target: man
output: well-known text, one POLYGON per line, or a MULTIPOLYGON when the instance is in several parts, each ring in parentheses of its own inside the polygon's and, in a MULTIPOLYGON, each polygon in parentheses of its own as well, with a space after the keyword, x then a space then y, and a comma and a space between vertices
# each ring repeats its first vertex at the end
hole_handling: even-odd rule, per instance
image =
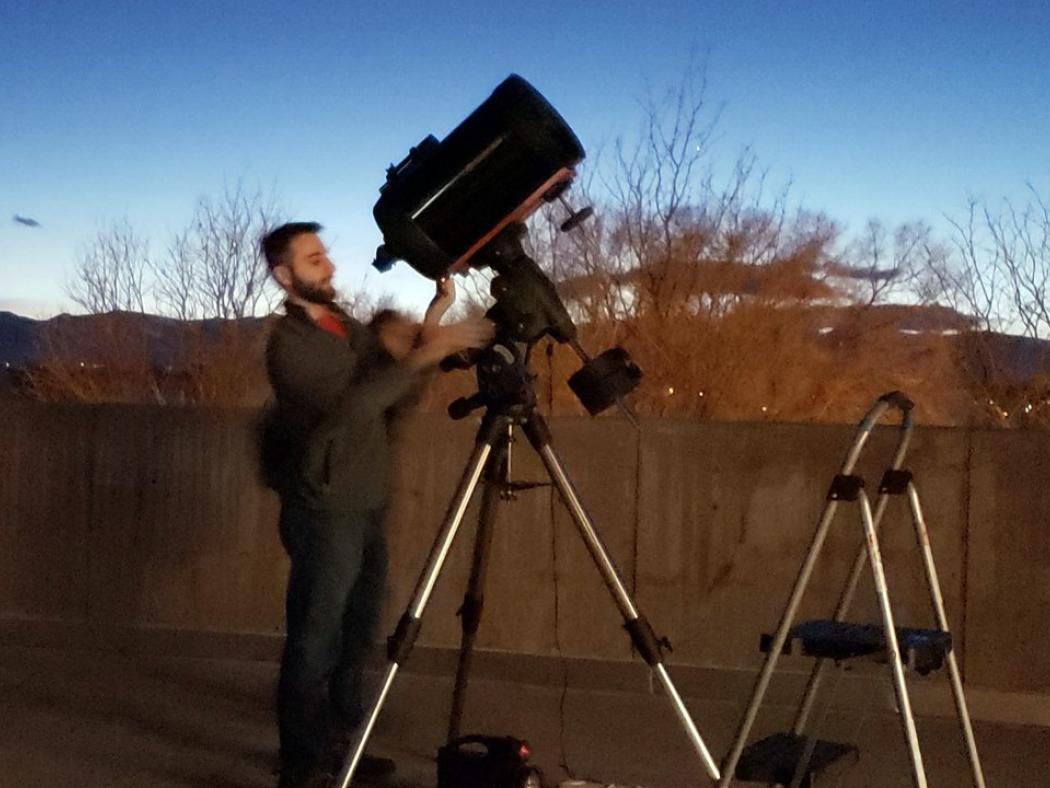
MULTIPOLYGON (((344 754, 350 733, 363 721, 362 667, 375 639, 386 574, 386 550, 382 524, 389 476, 387 418, 412 395, 422 373, 450 354, 486 345, 493 331, 488 321, 475 320, 444 326, 427 319, 409 347, 390 339, 392 355, 374 331, 353 319, 334 303, 333 266, 317 233, 322 229, 317 223, 289 223, 275 229, 262 240, 262 250, 272 276, 286 292, 285 315, 275 324, 267 345, 267 370, 277 401, 267 420, 263 446, 263 465, 268 481, 281 496, 280 536, 291 563, 286 602, 287 637, 280 669, 278 704, 281 769, 279 788, 321 787, 344 754)), ((392 762, 366 757, 358 773, 392 771, 392 762)), ((435 300, 439 313, 447 307, 451 290, 435 300)))

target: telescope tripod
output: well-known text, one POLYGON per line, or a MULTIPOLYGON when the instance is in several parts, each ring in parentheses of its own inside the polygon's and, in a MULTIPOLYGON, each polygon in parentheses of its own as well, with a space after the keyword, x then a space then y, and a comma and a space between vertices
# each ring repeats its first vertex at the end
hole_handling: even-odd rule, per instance
POLYGON ((387 651, 388 663, 373 704, 356 736, 336 783, 339 788, 348 788, 398 672, 409 655, 421 627, 421 619, 477 487, 485 479, 471 574, 461 613, 463 634, 449 726, 449 741, 458 737, 475 635, 481 617, 485 580, 495 515, 500 496, 512 487, 507 482, 514 428, 520 427, 543 463, 624 620, 633 645, 658 678, 711 780, 719 780, 719 770, 663 664, 663 646, 644 615, 638 610, 553 445, 548 425, 535 408, 532 396, 511 403, 489 402, 475 441, 475 445, 409 603, 389 641, 387 651))

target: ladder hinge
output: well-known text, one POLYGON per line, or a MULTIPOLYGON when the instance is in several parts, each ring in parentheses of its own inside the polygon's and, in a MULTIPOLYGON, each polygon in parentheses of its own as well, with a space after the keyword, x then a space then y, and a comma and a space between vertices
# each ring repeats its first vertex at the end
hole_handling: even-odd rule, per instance
POLYGON ((879 490, 880 494, 899 495, 905 493, 913 478, 912 472, 906 470, 887 469, 880 483, 879 490))
POLYGON ((837 474, 834 478, 827 496, 827 500, 842 501, 855 501, 859 496, 859 494, 865 483, 862 477, 854 475, 837 474))

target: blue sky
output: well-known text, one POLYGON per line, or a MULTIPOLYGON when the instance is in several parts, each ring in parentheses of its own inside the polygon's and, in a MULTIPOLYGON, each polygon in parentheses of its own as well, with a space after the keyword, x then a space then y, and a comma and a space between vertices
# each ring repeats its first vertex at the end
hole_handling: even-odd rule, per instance
POLYGON ((429 132, 442 138, 512 71, 529 79, 558 108, 590 151, 637 127, 647 83, 659 89, 679 81, 694 50, 706 58, 711 102, 725 102, 716 154, 730 161, 749 143, 776 180, 792 179, 795 198, 857 229, 870 216, 891 222, 959 213, 969 193, 994 199, 1023 193, 1026 180, 1050 193, 1050 4, 1039 2, 679 2, 381 3, 157 2, 59 2, 0 0, 0 308, 42 317, 70 304, 63 290, 78 254, 101 223, 126 218, 162 247, 167 234, 187 222, 197 196, 216 194, 237 180, 274 189, 289 213, 326 224, 341 287, 396 291, 407 306, 423 303, 431 285, 403 264, 392 274, 368 273, 378 234, 370 214, 386 168, 429 132), (43 226, 31 229, 11 221, 15 214, 36 218, 43 226))

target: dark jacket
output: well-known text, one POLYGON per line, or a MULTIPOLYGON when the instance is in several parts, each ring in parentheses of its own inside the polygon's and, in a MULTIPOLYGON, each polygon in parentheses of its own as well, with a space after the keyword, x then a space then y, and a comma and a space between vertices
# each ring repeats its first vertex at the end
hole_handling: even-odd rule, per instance
POLYGON ((346 314, 337 315, 348 332, 345 341, 318 326, 301 306, 286 303, 286 315, 279 318, 270 335, 266 351, 267 372, 277 401, 265 420, 262 451, 263 469, 269 484, 280 493, 282 500, 318 509, 339 510, 378 509, 385 504, 389 471, 387 413, 412 395, 418 377, 392 359, 371 330, 346 314))

